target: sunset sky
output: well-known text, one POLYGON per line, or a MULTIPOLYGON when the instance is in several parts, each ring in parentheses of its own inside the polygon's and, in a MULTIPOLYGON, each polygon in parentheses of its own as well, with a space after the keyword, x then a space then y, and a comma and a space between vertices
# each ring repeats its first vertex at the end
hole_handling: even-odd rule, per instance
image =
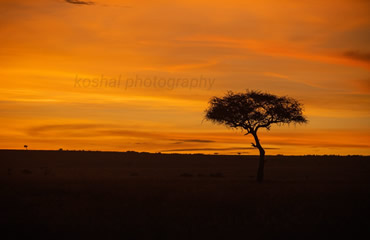
POLYGON ((204 120, 204 112, 211 96, 223 96, 229 90, 238 92, 253 89, 295 98, 304 104, 309 123, 305 125, 273 126, 270 131, 261 130, 259 134, 267 154, 370 154, 370 1, 364 0, 291 1, 207 0, 152 1, 112 0, 105 1, 49 0, 0 0, 0 149, 22 149, 26 143, 30 149, 102 150, 107 151, 189 152, 231 154, 258 154, 257 150, 251 148, 252 136, 246 136, 239 130, 228 129, 204 120))

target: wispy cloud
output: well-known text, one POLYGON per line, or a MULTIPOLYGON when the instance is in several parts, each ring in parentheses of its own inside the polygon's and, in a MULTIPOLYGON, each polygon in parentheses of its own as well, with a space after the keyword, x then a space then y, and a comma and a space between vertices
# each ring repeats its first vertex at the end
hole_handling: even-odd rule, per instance
POLYGON ((343 53, 344 56, 351 59, 368 63, 370 63, 370 52, 353 51, 347 51, 343 53))
POLYGON ((289 77, 285 75, 271 72, 264 72, 263 75, 269 77, 284 79, 289 79, 289 77))
POLYGON ((76 137, 80 137, 82 136, 86 137, 91 136, 97 136, 101 137, 106 136, 115 137, 113 136, 132 137, 136 137, 152 139, 163 139, 166 137, 161 134, 143 131, 139 131, 123 129, 119 126, 110 124, 94 124, 86 123, 84 124, 54 124, 32 127, 28 129, 27 133, 32 136, 54 136, 56 133, 60 136, 76 137))
POLYGON ((98 130, 102 129, 111 128, 112 126, 113 125, 95 124, 47 124, 49 125, 44 125, 40 126, 32 127, 27 130, 28 134, 32 136, 49 136, 47 135, 58 133, 58 135, 64 136, 68 133, 76 133, 73 135, 77 136, 79 132, 80 131, 84 131, 86 135, 90 135, 87 133, 94 133, 98 130))
POLYGON ((177 141, 173 144, 188 143, 186 142, 197 143, 211 143, 216 142, 212 140, 198 139, 170 139, 173 141, 177 141))
POLYGON ((66 0, 64 1, 71 4, 84 5, 98 5, 104 7, 110 7, 127 8, 132 8, 132 6, 125 5, 111 4, 101 4, 91 1, 74 0, 66 0))
POLYGON ((30 128, 31 131, 38 131, 36 132, 55 130, 66 130, 85 129, 89 129, 102 127, 106 127, 108 125, 94 124, 49 124, 51 125, 46 125, 30 128))
POLYGON ((73 0, 66 0, 64 1, 71 4, 86 5, 91 5, 95 4, 95 2, 89 1, 73 0))
MULTIPOLYGON (((254 150, 256 148, 252 147, 240 148, 234 147, 230 147, 228 148, 195 148, 177 149, 173 149, 163 150, 160 152, 181 152, 198 151, 222 151, 239 150, 245 150, 252 149, 254 150)), ((279 149, 277 148, 264 148, 267 149, 279 149)))

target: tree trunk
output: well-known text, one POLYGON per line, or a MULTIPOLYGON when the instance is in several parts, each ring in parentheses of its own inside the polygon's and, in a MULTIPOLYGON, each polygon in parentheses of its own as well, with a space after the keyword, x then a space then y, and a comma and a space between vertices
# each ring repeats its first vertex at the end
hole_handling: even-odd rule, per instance
POLYGON ((265 152, 263 148, 261 147, 259 148, 260 154, 259 163, 258 163, 257 180, 258 182, 262 182, 264 177, 264 162, 265 152))
POLYGON ((257 176, 257 180, 258 182, 262 182, 264 177, 264 165, 265 151, 261 145, 257 135, 257 132, 252 132, 253 137, 254 135, 255 143, 256 141, 255 147, 258 148, 259 152, 260 152, 260 156, 258 165, 257 176))

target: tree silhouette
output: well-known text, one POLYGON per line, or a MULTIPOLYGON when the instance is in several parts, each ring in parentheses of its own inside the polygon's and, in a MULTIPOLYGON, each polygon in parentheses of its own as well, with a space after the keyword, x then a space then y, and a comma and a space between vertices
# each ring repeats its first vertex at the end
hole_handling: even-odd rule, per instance
POLYGON ((206 113, 205 118, 217 124, 223 124, 230 128, 241 129, 246 131, 245 135, 251 134, 256 142, 251 145, 258 149, 260 154, 257 175, 257 182, 263 182, 265 151, 260 142, 257 133, 260 128, 265 128, 270 130, 272 124, 276 124, 280 125, 294 123, 302 124, 307 122, 307 120, 303 115, 303 105, 296 100, 292 98, 284 96, 281 97, 267 93, 253 90, 248 90, 244 93, 235 93, 230 91, 222 98, 216 97, 212 97, 209 102, 209 106, 204 113, 206 113))

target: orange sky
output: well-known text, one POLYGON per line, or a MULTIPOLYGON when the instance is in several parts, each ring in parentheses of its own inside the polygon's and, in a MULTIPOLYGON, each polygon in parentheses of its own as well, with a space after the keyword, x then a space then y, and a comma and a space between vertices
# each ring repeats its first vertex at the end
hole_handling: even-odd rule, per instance
POLYGON ((370 14, 370 2, 365 0, 325 1, 216 1, 129 1, 115 0, 103 1, 25 0, 0 0, 0 131, 0 148, 20 149, 27 143, 30 149, 69 149, 165 152, 193 152, 234 154, 240 152, 247 154, 259 154, 256 150, 250 148, 251 136, 244 136, 239 130, 232 130, 203 121, 204 111, 211 96, 221 96, 228 90, 257 89, 280 95, 289 95, 304 103, 309 124, 302 126, 272 127, 271 131, 260 131, 261 141, 269 154, 370 154, 370 14))

